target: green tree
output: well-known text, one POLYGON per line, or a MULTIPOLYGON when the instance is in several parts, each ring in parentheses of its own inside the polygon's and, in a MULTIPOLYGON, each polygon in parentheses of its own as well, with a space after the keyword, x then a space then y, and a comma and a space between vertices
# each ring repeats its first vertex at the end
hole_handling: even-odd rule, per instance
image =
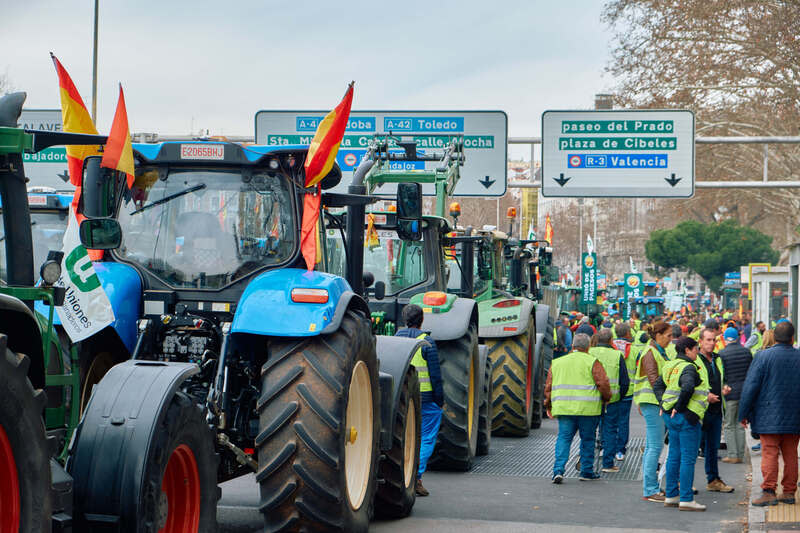
POLYGON ((719 291, 726 272, 738 271, 739 267, 752 262, 776 262, 780 254, 771 247, 772 238, 753 228, 741 226, 733 220, 726 220, 718 223, 704 224, 691 220, 679 223, 673 229, 653 231, 645 247, 647 259, 660 267, 690 269, 702 277, 713 291, 719 291))

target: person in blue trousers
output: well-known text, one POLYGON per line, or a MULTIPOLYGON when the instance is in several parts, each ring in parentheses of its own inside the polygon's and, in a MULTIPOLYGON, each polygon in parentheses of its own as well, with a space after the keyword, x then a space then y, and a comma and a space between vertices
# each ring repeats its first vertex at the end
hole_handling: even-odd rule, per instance
POLYGON ((417 371, 420 386, 421 400, 421 437, 418 473, 415 490, 418 496, 428 496, 429 492, 422 484, 422 477, 426 469, 428 461, 434 450, 442 418, 443 392, 442 379, 437 348, 435 342, 428 333, 421 330, 424 317, 422 308, 417 305, 409 304, 402 310, 402 318, 406 326, 396 332, 396 336, 420 339, 426 340, 426 344, 414 354, 412 362, 417 371))
POLYGON ((597 358, 589 354, 590 338, 585 334, 575 334, 573 342, 573 352, 553 360, 545 385, 545 397, 544 404, 548 417, 558 419, 558 436, 556 442, 552 482, 557 485, 562 483, 571 445, 576 433, 580 434, 580 481, 592 481, 600 477, 594 470, 595 437, 603 404, 611 398, 612 394, 608 378, 603 366, 597 358))
POLYGON ((654 385, 654 390, 661 399, 662 416, 669 435, 669 450, 666 468, 666 485, 664 507, 677 507, 682 511, 706 511, 706 506, 694 500, 693 482, 703 420, 708 404, 709 386, 698 360, 698 343, 690 337, 681 337, 676 344, 676 357, 665 364, 662 369, 662 373, 654 385))

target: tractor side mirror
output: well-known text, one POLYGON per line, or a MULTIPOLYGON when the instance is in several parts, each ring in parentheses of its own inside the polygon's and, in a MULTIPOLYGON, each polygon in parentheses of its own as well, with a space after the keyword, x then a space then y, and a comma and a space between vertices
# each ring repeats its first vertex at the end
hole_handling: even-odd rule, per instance
POLYGON ((96 249, 100 250, 115 249, 119 247, 122 239, 121 228, 117 220, 109 218, 94 218, 84 220, 80 226, 79 231, 81 243, 88 249, 96 249))
POLYGON ((422 188, 420 183, 399 183, 397 189, 397 196, 396 200, 397 210, 397 215, 399 219, 413 219, 418 220, 422 218, 422 188))
POLYGON ((375 283, 374 291, 374 295, 376 300, 383 300, 385 297, 385 282, 379 281, 375 283))
POLYGON ((115 195, 116 171, 111 169, 100 166, 102 158, 98 156, 91 156, 84 159, 83 168, 80 212, 88 218, 108 217, 112 215, 115 203, 115 195))
POLYGON ((492 270, 492 257, 490 248, 482 246, 478 254, 478 275, 479 279, 487 281, 493 279, 492 270))

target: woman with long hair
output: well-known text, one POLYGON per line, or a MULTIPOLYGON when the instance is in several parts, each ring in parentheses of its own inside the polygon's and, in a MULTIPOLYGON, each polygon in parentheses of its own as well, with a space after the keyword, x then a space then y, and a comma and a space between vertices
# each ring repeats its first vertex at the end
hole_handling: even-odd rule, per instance
POLYGON ((663 448, 664 434, 664 421, 660 413, 660 398, 656 396, 654 386, 661 374, 662 369, 669 359, 665 350, 672 338, 672 327, 664 321, 658 321, 646 327, 650 340, 639 356, 637 362, 636 373, 634 379, 634 400, 645 420, 646 428, 646 444, 642 461, 643 483, 643 500, 663 503, 665 499, 664 493, 660 490, 657 473, 659 457, 663 448))

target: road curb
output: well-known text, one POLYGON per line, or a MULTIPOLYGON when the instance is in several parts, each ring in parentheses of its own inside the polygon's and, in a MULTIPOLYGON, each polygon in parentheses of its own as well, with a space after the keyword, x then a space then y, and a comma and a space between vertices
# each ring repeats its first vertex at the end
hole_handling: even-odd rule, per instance
POLYGON ((766 531, 766 507, 757 507, 752 504, 753 498, 760 493, 760 487, 763 480, 761 469, 761 453, 754 454, 751 447, 760 442, 751 437, 749 429, 745 431, 747 449, 747 453, 750 458, 751 470, 751 474, 750 493, 748 501, 748 531, 753 532, 762 532, 766 531))

